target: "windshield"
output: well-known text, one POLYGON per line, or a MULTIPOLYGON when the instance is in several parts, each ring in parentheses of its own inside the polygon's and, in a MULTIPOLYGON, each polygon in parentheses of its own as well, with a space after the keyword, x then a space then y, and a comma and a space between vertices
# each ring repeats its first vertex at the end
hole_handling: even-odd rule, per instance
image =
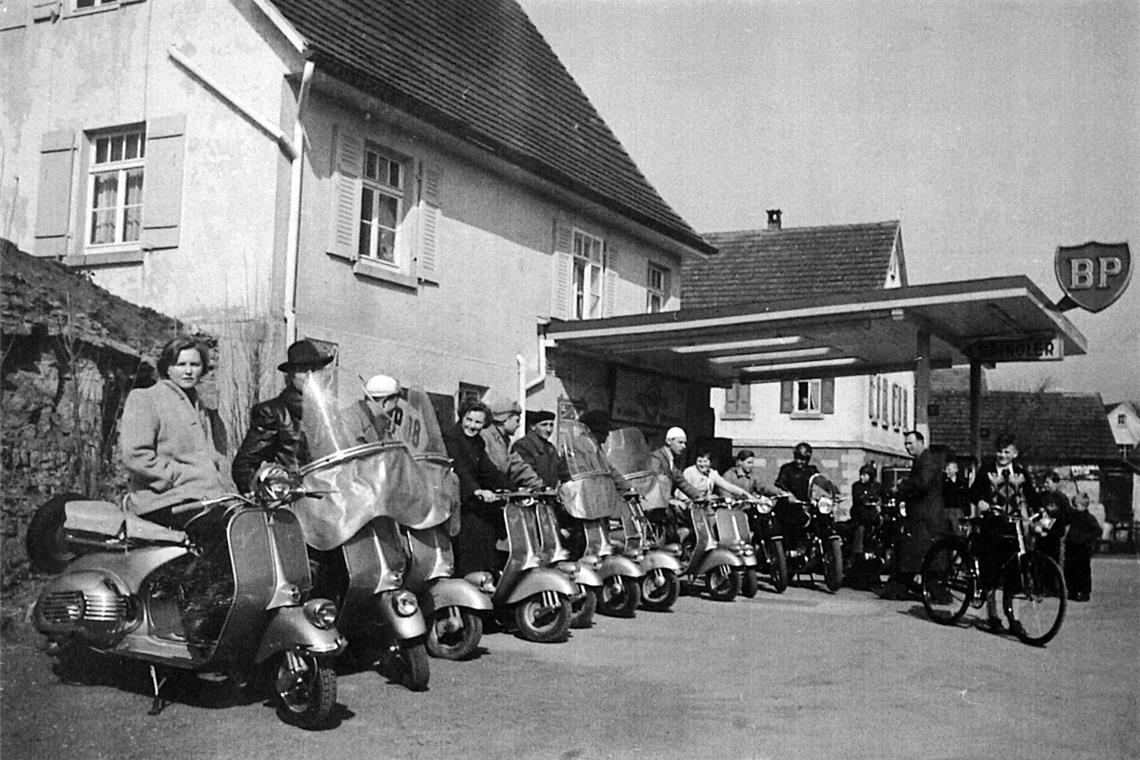
POLYGON ((672 482, 668 476, 654 471, 650 464, 650 449, 641 430, 636 428, 624 428, 611 431, 606 441, 605 454, 614 467, 625 476, 627 483, 641 494, 643 507, 647 511, 667 508, 669 495, 672 491, 672 482))
POLYGON ((431 513, 423 520, 426 525, 437 525, 457 513, 460 499, 459 482, 447 454, 441 431, 434 408, 427 393, 421 389, 409 389, 406 396, 391 416, 396 435, 407 445, 425 478, 431 503, 431 513))
POLYGON ((589 520, 621 515, 624 506, 608 462, 588 428, 578 421, 558 419, 556 425, 556 439, 558 452, 567 466, 571 478, 559 488, 564 508, 571 516, 589 520))
POLYGON ((338 406, 332 372, 326 369, 309 374, 302 388, 302 430, 308 442, 312 461, 301 469, 305 489, 317 495, 300 499, 293 506, 310 546, 324 551, 341 545, 374 517, 387 516, 401 524, 416 528, 427 527, 435 516, 427 477, 401 439, 379 435, 386 427, 374 414, 367 403, 357 402, 342 408, 338 406))

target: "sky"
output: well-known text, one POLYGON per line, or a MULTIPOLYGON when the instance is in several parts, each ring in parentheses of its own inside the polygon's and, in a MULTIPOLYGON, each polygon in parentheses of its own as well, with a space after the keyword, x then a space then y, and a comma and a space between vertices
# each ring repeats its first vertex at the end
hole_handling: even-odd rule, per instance
MULTIPOLYGON (((784 228, 900 219, 909 284, 1025 274, 1055 302, 1063 295, 1053 270, 1056 248, 1093 241, 1130 244, 1134 270, 1140 259, 1140 2, 973 2, 968 0, 823 2, 719 0, 520 0, 521 5, 648 179, 668 203, 699 233, 765 227, 767 208, 782 208, 784 228)), ((1098 314, 1076 309, 1064 313, 1088 340, 1088 354, 1054 362, 1004 364, 986 377, 991 389, 1101 392, 1104 401, 1140 400, 1140 275, 1119 300, 1098 314)))

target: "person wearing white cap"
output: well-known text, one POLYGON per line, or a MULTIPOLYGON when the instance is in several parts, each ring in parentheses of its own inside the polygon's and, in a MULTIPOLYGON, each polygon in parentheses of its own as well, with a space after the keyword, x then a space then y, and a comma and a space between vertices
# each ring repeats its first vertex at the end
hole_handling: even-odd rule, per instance
POLYGON ((393 419, 403 388, 396 379, 386 375, 374 375, 364 385, 364 397, 345 412, 350 430, 354 432, 358 443, 368 443, 377 442, 395 434, 393 419))
POLYGON ((687 445, 687 437, 685 432, 682 428, 674 426, 666 432, 665 445, 653 451, 650 456, 650 469, 669 478, 673 486, 674 491, 679 491, 690 499, 696 499, 704 496, 699 489, 685 479, 681 466, 683 462, 682 457, 687 445))

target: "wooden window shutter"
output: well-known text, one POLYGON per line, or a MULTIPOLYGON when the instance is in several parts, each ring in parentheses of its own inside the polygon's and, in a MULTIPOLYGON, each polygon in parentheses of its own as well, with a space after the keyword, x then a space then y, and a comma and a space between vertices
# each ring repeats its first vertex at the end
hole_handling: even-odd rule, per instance
POLYGON ((835 379, 831 377, 821 379, 821 412, 824 414, 834 414, 835 410, 835 379))
POLYGON ((552 288, 551 311, 551 317, 564 320, 570 319, 572 260, 571 247, 572 243, 571 228, 557 220, 554 227, 552 288))
POLYGON ((77 142, 76 133, 70 130, 48 132, 42 136, 37 201, 34 254, 45 256, 64 256, 67 252, 72 209, 74 162, 77 142))
POLYGON ((908 389, 904 387, 902 390, 902 412, 901 410, 903 428, 909 430, 910 426, 909 421, 910 417, 909 402, 909 396, 908 389))
POLYGON ((868 380, 868 415, 871 420, 875 420, 876 416, 876 402, 877 398, 876 385, 876 380, 875 376, 871 376, 867 378, 868 380))
POLYGON ((738 382, 734 382, 734 384, 725 390, 725 402, 723 411, 725 415, 734 415, 738 414, 738 390, 740 386, 738 382))
POLYGON ((420 279, 436 282, 438 274, 440 249, 439 242, 441 214, 441 192, 442 170, 436 167, 421 164, 419 182, 419 212, 416 251, 417 275, 420 279))
POLYGON ((185 151, 186 115, 175 115, 151 120, 147 122, 141 243, 142 248, 148 250, 176 248, 180 241, 180 220, 182 205, 183 170, 185 151))
POLYGON ((603 259, 605 268, 603 280, 604 284, 602 317, 614 316, 616 312, 616 296, 618 280, 617 270, 618 262, 618 248, 607 241, 604 246, 604 255, 603 259))
POLYGON ((791 414, 794 407, 794 385, 792 381, 782 381, 780 385, 780 413, 785 414, 791 414))
POLYGON ((363 152, 362 140, 339 124, 334 127, 331 166, 332 190, 331 229, 327 248, 330 254, 354 260, 358 256, 359 222, 363 152))

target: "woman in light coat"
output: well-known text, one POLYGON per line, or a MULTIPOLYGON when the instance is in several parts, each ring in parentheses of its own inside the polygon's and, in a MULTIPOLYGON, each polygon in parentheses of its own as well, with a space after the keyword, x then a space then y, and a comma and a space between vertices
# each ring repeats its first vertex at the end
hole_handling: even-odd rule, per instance
POLYGON ((225 429, 216 411, 203 405, 196 387, 209 368, 207 350, 201 342, 189 337, 179 337, 168 342, 162 351, 157 365, 159 381, 151 387, 132 391, 127 398, 120 425, 120 444, 122 460, 130 476, 129 504, 134 511, 152 521, 173 527, 181 527, 194 512, 171 515, 170 507, 219 496, 236 489, 227 473, 225 429))

